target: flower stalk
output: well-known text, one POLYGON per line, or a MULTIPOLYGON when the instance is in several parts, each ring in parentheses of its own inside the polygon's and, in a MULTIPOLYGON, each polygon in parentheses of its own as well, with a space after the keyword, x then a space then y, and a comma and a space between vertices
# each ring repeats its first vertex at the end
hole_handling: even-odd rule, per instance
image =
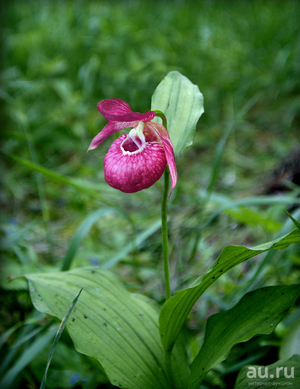
MULTIPOLYGON (((164 190, 162 199, 161 210, 162 232, 163 261, 164 265, 164 277, 165 281, 166 301, 171 297, 170 278, 169 267, 168 242, 167 216, 167 202, 169 191, 170 175, 170 171, 168 165, 164 172, 164 190)), ((171 387, 174 387, 174 384, 171 359, 172 351, 165 350, 164 355, 165 366, 170 388, 171 387)), ((161 118, 164 126, 167 130, 167 121, 166 117, 163 112, 156 110, 155 112, 157 116, 161 118)))
POLYGON ((154 110, 155 114, 155 116, 159 117, 160 118, 161 118, 163 123, 162 123, 165 128, 167 129, 167 121, 166 117, 162 111, 158 110, 154 110))
POLYGON ((169 188, 170 174, 168 167, 164 171, 164 191, 162 201, 161 211, 162 229, 162 236, 163 252, 164 274, 165 281, 166 299, 167 301, 171 297, 170 282, 169 268, 168 247, 168 241, 167 218, 167 204, 168 194, 169 188))
MULTIPOLYGON (((168 246, 168 241, 167 218, 167 201, 169 192, 170 172, 169 168, 167 165, 164 174, 164 189, 161 207, 162 232, 163 259, 164 267, 165 291, 166 289, 166 301, 171 297, 170 280, 169 269, 168 246)), ((155 115, 162 119, 163 125, 167 130, 167 121, 166 117, 162 111, 155 110, 155 115)))

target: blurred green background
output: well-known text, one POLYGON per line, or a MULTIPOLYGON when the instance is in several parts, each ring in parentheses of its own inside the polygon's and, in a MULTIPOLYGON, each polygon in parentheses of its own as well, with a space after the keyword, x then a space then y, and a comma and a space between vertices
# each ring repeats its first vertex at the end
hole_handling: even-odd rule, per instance
MULTIPOLYGON (((109 268, 120 276, 130 290, 143 293, 162 303, 164 299, 159 221, 163 184, 161 180, 149 189, 133 194, 125 194, 109 187, 104 180, 103 159, 113 139, 109 138, 95 150, 86 153, 91 140, 107 123, 95 107, 100 100, 118 97, 128 102, 134 111, 145 112, 149 110, 151 97, 157 85, 169 71, 177 70, 198 85, 204 96, 205 112, 199 121, 193 146, 177 159, 178 183, 168 203, 170 220, 169 229, 172 292, 188 285, 207 268, 226 244, 260 244, 292 229, 282 209, 287 208, 297 216, 299 188, 292 179, 299 168, 300 54, 300 3, 296 1, 131 1, 12 1, 2 4, 1 79, 2 167, 1 213, 2 253, 1 303, 0 307, 4 373, 10 371, 11 387, 37 388, 42 376, 50 340, 47 330, 54 322, 34 315, 25 280, 10 280, 25 273, 60 269, 64 260, 72 260, 71 267, 97 265, 109 268), (82 222, 75 240, 71 240, 82 222)), ((189 356, 193 357, 199 346, 206 318, 211 314, 232 305, 246 291, 256 286, 298 282, 300 277, 299 247, 292 247, 287 251, 256 258, 224 275, 193 310, 185 330, 189 356)), ((74 352, 69 337, 65 334, 50 368, 48 386, 54 388, 81 387, 85 388, 110 387, 96 363, 74 352)), ((231 387, 240 362, 250 355, 255 363, 266 357, 267 364, 275 361, 285 332, 300 316, 296 309, 290 319, 274 334, 233 349, 228 362, 209 375, 203 388, 231 387)))

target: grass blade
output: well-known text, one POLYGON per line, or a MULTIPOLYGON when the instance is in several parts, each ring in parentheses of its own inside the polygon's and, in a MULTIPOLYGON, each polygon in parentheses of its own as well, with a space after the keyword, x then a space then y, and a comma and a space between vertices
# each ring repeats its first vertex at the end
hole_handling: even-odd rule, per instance
POLYGON ((148 228, 144 231, 137 235, 136 240, 134 245, 133 242, 129 242, 126 246, 114 255, 106 262, 101 266, 101 268, 107 270, 111 268, 119 262, 126 255, 140 246, 146 239, 152 235, 161 228, 161 220, 159 220, 154 223, 148 228))
POLYGON ((71 241, 70 245, 66 254, 63 260, 63 264, 61 270, 65 271, 69 270, 73 259, 82 241, 89 231, 93 225, 100 217, 109 212, 114 212, 119 214, 127 219, 131 224, 134 231, 134 226, 129 216, 121 211, 114 208, 104 207, 106 208, 101 208, 97 210, 90 213, 80 225, 76 231, 71 241))
POLYGON ((47 374, 51 361, 55 351, 56 346, 67 323, 68 320, 74 308, 83 289, 84 288, 81 288, 73 300, 57 331, 54 341, 50 350, 49 354, 45 371, 42 382, 40 386, 40 389, 45 389, 47 374))
POLYGON ((4 155, 25 166, 32 170, 42 174, 47 177, 53 180, 74 188, 79 191, 85 193, 89 194, 89 195, 94 197, 99 198, 99 191, 92 187, 92 184, 88 182, 83 183, 79 183, 76 179, 69 178, 62 175, 44 167, 38 164, 32 162, 23 158, 20 158, 11 154, 1 151, 4 155))
POLYGON ((285 212, 288 216, 293 222, 298 229, 300 230, 300 224, 292 215, 291 216, 289 212, 284 209, 285 212))
POLYGON ((57 329, 57 326, 53 326, 42 335, 40 336, 25 349, 19 358, 16 362, 7 372, 3 378, 0 383, 0 387, 7 389, 11 388, 18 376, 25 367, 31 363, 35 357, 39 355, 39 354, 50 342, 54 335, 57 329))

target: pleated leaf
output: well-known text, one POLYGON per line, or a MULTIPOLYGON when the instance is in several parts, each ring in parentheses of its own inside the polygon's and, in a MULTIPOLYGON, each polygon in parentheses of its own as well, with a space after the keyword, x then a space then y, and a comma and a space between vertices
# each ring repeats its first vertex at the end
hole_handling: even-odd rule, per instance
POLYGON ((163 352, 160 342, 158 326, 158 313, 150 301, 127 292, 120 282, 108 271, 92 268, 85 268, 65 272, 27 275, 32 300, 35 307, 40 311, 62 320, 75 295, 83 288, 83 290, 74 310, 67 323, 67 328, 77 350, 99 361, 112 384, 119 387, 131 389, 150 389, 167 388, 167 382, 163 366, 163 352))
POLYGON ((203 379, 209 370, 224 360, 227 356, 234 345, 238 343, 247 341, 254 336, 260 334, 270 334, 281 320, 284 314, 290 307, 294 305, 295 301, 300 294, 300 285, 290 285, 288 286, 274 286, 262 288, 248 293, 232 308, 226 311, 218 313, 209 317, 206 328, 203 346, 198 354, 192 363, 191 376, 189 385, 189 389, 198 389, 203 379))
POLYGON ((286 360, 280 360, 272 365, 266 366, 247 366, 242 369, 239 374, 235 385, 233 389, 249 389, 250 386, 254 387, 259 385, 261 387, 269 386, 276 387, 300 388, 300 355, 293 355, 290 359, 286 360))
MULTIPOLYGON (((157 87, 152 97, 151 109, 162 111, 165 115, 167 119, 167 125, 171 140, 173 144, 175 155, 180 153, 187 147, 193 143, 197 122, 204 111, 203 104, 203 96, 197 85, 195 85, 186 77, 181 74, 177 71, 172 71, 165 77, 157 87)), ((158 118, 154 118, 154 121, 158 121, 158 118)))
MULTIPOLYGON (((35 274, 25 275, 29 282, 29 289, 33 303, 37 310, 58 318, 62 320, 74 297, 82 287, 83 289, 74 309, 67 322, 67 328, 76 348, 80 352, 98 360, 113 385, 123 388, 134 389, 163 389, 168 387, 164 366, 164 353, 161 343, 158 325, 159 308, 145 296, 129 293, 115 276, 107 270, 92 267, 76 269, 66 272, 35 274)), ((189 373, 187 358, 181 341, 175 345, 172 360, 176 389, 186 389, 189 373)))
POLYGON ((244 246, 238 246, 230 245, 225 247, 222 251, 220 255, 210 268, 189 287, 178 292, 165 303, 162 309, 159 320, 162 343, 165 350, 171 350, 183 325, 188 314, 195 303, 211 284, 215 282, 221 275, 240 263, 261 253, 274 249, 284 249, 293 243, 300 242, 300 230, 294 230, 288 234, 273 241, 252 248, 248 248, 244 246))

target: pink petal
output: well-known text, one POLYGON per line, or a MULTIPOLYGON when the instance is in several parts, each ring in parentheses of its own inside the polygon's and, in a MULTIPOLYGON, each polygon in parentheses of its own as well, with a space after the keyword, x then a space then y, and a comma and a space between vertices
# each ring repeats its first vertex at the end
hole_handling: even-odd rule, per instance
POLYGON ((110 99, 104 100, 98 103, 97 108, 102 114, 106 118, 109 120, 120 122, 118 121, 125 122, 135 122, 144 121, 142 122, 151 121, 155 116, 155 112, 149 111, 143 114, 137 112, 133 112, 128 104, 124 101, 120 99, 110 99))
POLYGON ((98 145, 102 143, 105 139, 114 133, 128 127, 132 126, 132 123, 120 122, 109 121, 102 131, 99 132, 93 139, 88 149, 89 150, 95 149, 98 145))
POLYGON ((159 136, 164 148, 167 164, 168 164, 171 178, 171 189, 169 194, 169 198, 170 196, 172 191, 176 184, 177 180, 177 171, 176 167, 174 151, 172 143, 169 137, 169 135, 165 127, 158 123, 150 122, 152 123, 147 123, 147 128, 148 126, 151 128, 156 132, 158 136, 159 136))

